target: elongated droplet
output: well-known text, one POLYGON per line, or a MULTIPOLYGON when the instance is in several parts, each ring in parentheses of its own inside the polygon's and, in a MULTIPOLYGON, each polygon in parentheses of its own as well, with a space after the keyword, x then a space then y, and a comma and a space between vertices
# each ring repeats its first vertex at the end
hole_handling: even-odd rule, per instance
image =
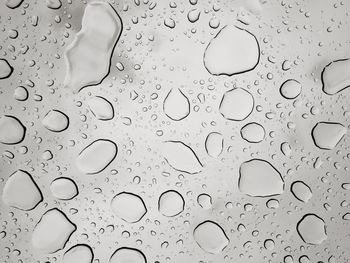
POLYGON ((222 134, 221 134, 217 132, 213 132, 209 134, 208 135, 205 142, 205 148, 209 156, 216 158, 217 157, 222 153, 223 149, 223 144, 224 142, 222 134))
POLYGON ((110 62, 113 51, 122 31, 122 22, 118 14, 110 4, 103 2, 91 2, 86 6, 82 22, 82 28, 73 41, 68 47, 65 53, 66 61, 66 76, 63 84, 75 92, 79 92, 83 87, 99 84, 106 76, 109 72, 110 68, 110 62))

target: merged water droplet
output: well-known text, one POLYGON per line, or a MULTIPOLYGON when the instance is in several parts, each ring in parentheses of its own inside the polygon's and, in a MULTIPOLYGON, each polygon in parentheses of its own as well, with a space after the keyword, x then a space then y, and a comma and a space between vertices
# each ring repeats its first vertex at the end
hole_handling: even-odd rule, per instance
POLYGON ((127 247, 121 247, 114 252, 111 257, 109 263, 147 263, 146 257, 145 256, 142 251, 139 250, 135 248, 127 247))
POLYGON ((111 206, 113 213, 123 220, 129 223, 135 223, 141 220, 142 217, 146 214, 147 210, 144 202, 142 198, 139 196, 135 194, 128 192, 122 192, 113 197, 113 198, 111 202, 111 206))
POLYGON ((300 94, 302 90, 302 86, 300 82, 294 79, 288 79, 281 85, 280 90, 281 95, 286 99, 293 99, 297 98, 300 94))
POLYGON ((2 198, 3 202, 7 205, 18 209, 26 211, 34 209, 43 199, 42 193, 32 177, 28 172, 22 170, 18 170, 12 174, 11 174, 5 185, 3 189, 2 198))
POLYGON ((350 87, 350 59, 340 59, 342 60, 337 60, 332 62, 325 66, 325 67, 322 72, 321 78, 322 82, 322 88, 325 93, 329 95, 333 95, 344 90, 349 87, 350 87))
MULTIPOLYGON (((13 72, 13 68, 8 62, 6 59, 0 59, 0 79, 5 79, 11 76, 12 72, 13 72)), ((8 1, 6 4, 9 3, 8 1)))
POLYGON ((321 244, 323 241, 327 239, 326 228, 326 226, 324 220, 315 214, 307 214, 303 216, 303 218, 298 222, 297 226, 297 230, 300 236, 304 242, 310 244, 314 245, 321 244))
POLYGON ((200 173, 202 169, 202 165, 194 151, 187 145, 180 141, 165 141, 163 149, 163 155, 168 164, 176 170, 187 173, 192 174, 200 173))
POLYGON ((223 149, 224 140, 222 134, 217 132, 210 132, 206 138, 205 143, 205 148, 209 156, 216 158, 222 153, 223 149))
POLYGON ((110 61, 115 46, 121 34, 123 25, 121 20, 118 14, 110 4, 103 2, 90 2, 85 9, 82 21, 82 27, 71 44, 68 47, 65 53, 66 61, 66 76, 64 82, 65 86, 73 90, 73 92, 79 92, 83 87, 99 84, 106 76, 109 72, 110 68, 110 61))
POLYGON ((253 34, 246 30, 232 25, 229 25, 222 28, 216 36, 211 40, 206 49, 203 58, 206 69, 213 75, 227 75, 229 76, 246 72, 254 69, 259 62, 260 52, 259 44, 256 38, 253 34))
POLYGON ((53 180, 50 186, 50 189, 54 197, 55 197, 62 200, 69 200, 73 198, 78 195, 78 188, 76 184, 72 179, 65 177, 61 177, 54 180, 53 180))
POLYGON ((114 109, 112 105, 109 101, 102 97, 98 96, 95 96, 90 99, 89 99, 88 103, 90 110, 96 118, 100 120, 104 120, 104 121, 113 119, 114 115, 114 109))
POLYGON ((72 233, 76 230, 76 226, 71 222, 63 212, 56 208, 54 208, 44 213, 40 220, 35 227, 32 236, 32 244, 34 248, 39 250, 43 253, 53 253, 64 248, 72 233))
POLYGON ((301 181, 296 181, 292 183, 291 187, 291 191, 295 197, 296 198, 300 201, 305 202, 305 203, 309 201, 310 200, 312 196, 312 192, 309 186, 303 182, 301 181))
POLYGON ((239 176, 238 187, 241 192, 246 194, 250 196, 259 197, 264 197, 282 194, 284 190, 284 181, 281 176, 278 170, 268 162, 264 160, 258 159, 252 159, 241 164, 239 172, 240 174, 239 176))
POLYGON ((315 145, 321 149, 326 150, 330 150, 336 147, 345 134, 346 134, 347 130, 343 125, 339 123, 329 122, 318 122, 314 127, 312 130, 312 137, 315 144, 315 145))
POLYGON ((225 118, 229 120, 237 121, 241 121, 245 119, 252 113, 254 105, 254 98, 249 92, 244 89, 240 88, 235 88, 228 91, 223 95, 219 108, 221 115, 225 118))
POLYGON ((161 214, 168 217, 172 217, 180 214, 184 209, 185 203, 184 199, 181 194, 176 191, 172 190, 168 190, 160 195, 158 202, 158 209, 161 214))
POLYGON ((20 120, 13 116, 5 115, 0 118, 0 142, 4 144, 17 144, 23 141, 25 137, 26 131, 26 127, 22 124, 20 120))
POLYGON ((265 130, 263 126, 257 123, 253 122, 251 122, 242 127, 240 132, 243 139, 251 143, 258 143, 264 140, 265 136, 265 130))
POLYGON ((230 242, 226 234, 220 225, 215 222, 207 220, 199 224, 194 230, 193 235, 195 240, 200 247, 205 251, 212 254, 218 254, 222 252, 226 248, 230 242))
POLYGON ((64 113, 58 110, 53 109, 55 110, 50 110, 45 116, 42 121, 43 126, 47 129, 53 132, 61 132, 67 129, 69 125, 69 120, 68 116, 64 113))
POLYGON ((65 252, 62 258, 62 263, 78 263, 76 262, 83 263, 92 263, 94 256, 93 252, 90 246, 86 244, 77 244, 69 249, 65 252))
POLYGON ((164 113, 171 119, 175 121, 179 121, 185 118, 189 115, 190 111, 190 104, 188 99, 181 90, 176 88, 177 89, 171 89, 167 95, 164 101, 163 106, 164 113))
POLYGON ((81 151, 76 160, 76 164, 78 168, 82 173, 89 174, 95 174, 100 172, 104 170, 115 158, 117 154, 118 150, 117 145, 113 142, 109 140, 105 139, 98 139, 87 146, 81 151))

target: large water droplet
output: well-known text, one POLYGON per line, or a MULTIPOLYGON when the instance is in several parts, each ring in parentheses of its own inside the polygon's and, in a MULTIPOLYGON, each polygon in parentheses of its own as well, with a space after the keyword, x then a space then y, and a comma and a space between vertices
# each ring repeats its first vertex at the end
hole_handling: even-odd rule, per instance
POLYGON ((179 171, 184 172, 191 174, 195 174, 201 172, 202 168, 202 165, 194 151, 187 145, 180 141, 165 141, 163 149, 163 155, 166 160, 170 166, 179 171))
POLYGON ((50 189, 54 197, 55 197, 62 200, 69 200, 73 198, 78 195, 78 188, 76 184, 72 179, 64 177, 60 177, 53 180, 50 186, 50 189))
POLYGON ((209 73, 216 75, 227 75, 229 76, 246 72, 255 68, 259 61, 260 51, 258 42, 255 36, 247 30, 235 26, 229 25, 222 28, 216 36, 211 40, 206 49, 203 57, 205 66, 209 73))
POLYGON ((42 194, 39 188, 30 174, 26 171, 18 170, 11 175, 7 181, 3 189, 2 197, 3 201, 6 205, 20 209, 26 211, 34 209, 43 199, 42 194))
POLYGON ((76 227, 67 217, 63 212, 55 208, 47 211, 43 215, 40 220, 35 227, 32 236, 32 243, 33 247, 39 250, 43 253, 53 253, 61 249, 63 249, 69 238, 76 229, 76 227))
POLYGON ((42 121, 43 126, 49 130, 53 132, 61 132, 67 129, 69 125, 69 119, 67 115, 62 112, 58 110, 50 110, 45 116, 42 121))
POLYGON ((109 263, 147 263, 147 261, 145 255, 139 250, 135 248, 125 247, 123 247, 116 250, 111 257, 109 263))
POLYGON ((89 174, 95 174, 100 172, 104 170, 115 158, 117 154, 118 150, 117 145, 113 142, 109 140, 105 139, 100 139, 93 142, 87 146, 81 151, 76 160, 76 164, 78 168, 82 173, 89 174))
POLYGON ((214 222, 208 220, 199 224, 194 230, 193 235, 195 240, 202 249, 207 252, 213 254, 218 254, 222 252, 228 245, 229 244, 229 240, 221 226, 214 222))
POLYGON ((238 185, 240 191, 250 196, 259 197, 264 197, 282 194, 284 189, 284 182, 278 170, 268 162, 264 160, 257 159, 253 159, 248 161, 241 164, 238 185))
POLYGON ((254 99, 252 95, 247 91, 241 88, 235 88, 228 91, 223 95, 219 108, 219 110, 223 117, 229 120, 237 121, 241 121, 245 119, 252 113, 254 105, 254 99))
POLYGON ((5 115, 0 118, 0 142, 4 144, 16 144, 22 142, 25 136, 26 130, 25 126, 16 117, 12 116, 5 115))
POLYGON ((163 106, 164 113, 171 119, 175 121, 179 121, 185 118, 189 115, 190 111, 190 104, 188 99, 183 93, 181 90, 176 88, 177 89, 171 89, 170 91, 167 95, 164 101, 163 106))
POLYGON ((350 59, 340 59, 342 60, 337 60, 332 62, 325 66, 325 68, 323 69, 321 78, 323 87, 322 88, 325 93, 329 95, 333 95, 349 87, 350 87, 350 59))
POLYGON ((296 181, 292 183, 291 187, 291 191, 293 194, 299 201, 306 202, 312 197, 312 192, 309 186, 303 182, 301 181, 296 181))
POLYGON ((122 31, 122 22, 119 16, 115 10, 110 4, 103 2, 90 2, 85 9, 83 18, 81 31, 76 35, 74 40, 68 47, 65 54, 66 60, 66 77, 63 84, 75 92, 79 92, 83 87, 99 84, 106 76, 109 72, 110 68, 110 62, 113 51, 122 31))
POLYGON ((316 245, 316 244, 320 244, 325 240, 327 239, 326 228, 325 224, 322 218, 314 214, 307 214, 298 222, 297 226, 297 230, 300 236, 305 243, 316 245))
POLYGON ((165 216, 170 217, 171 217, 175 216, 179 214, 184 210, 185 202, 181 194, 180 195, 177 191, 171 190, 170 190, 161 194, 159 198, 158 205, 159 212, 165 216))
POLYGON ((320 122, 316 124, 312 130, 312 137, 315 144, 318 147, 325 150, 330 150, 336 147, 345 134, 346 134, 347 130, 343 125, 339 123, 329 122, 320 122))
POLYGON ((243 139, 251 143, 258 143, 262 141, 265 137, 265 130, 263 126, 257 123, 253 122, 251 123, 249 123, 242 127, 240 132, 243 139))
POLYGON ((211 132, 213 133, 209 133, 205 141, 205 148, 209 156, 216 158, 217 157, 221 154, 223 150, 223 146, 224 142, 222 134, 221 134, 217 132, 211 132))
POLYGON ((142 198, 139 196, 135 194, 127 192, 122 192, 113 197, 111 204, 112 211, 120 218, 125 221, 129 223, 135 223, 141 220, 142 217, 146 214, 147 210, 144 202, 142 198))

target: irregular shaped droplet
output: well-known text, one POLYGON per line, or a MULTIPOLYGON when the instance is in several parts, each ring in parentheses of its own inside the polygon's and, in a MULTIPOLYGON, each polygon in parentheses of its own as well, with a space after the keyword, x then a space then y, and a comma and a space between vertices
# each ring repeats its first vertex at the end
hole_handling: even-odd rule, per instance
POLYGON ((76 184, 72 179, 65 177, 61 177, 54 180, 53 180, 50 186, 50 189, 54 197, 55 197, 62 200, 69 200, 73 198, 78 195, 78 188, 76 184))
POLYGON ((324 220, 315 214, 307 214, 298 222, 297 226, 297 230, 300 236, 304 242, 310 244, 315 245, 320 244, 325 240, 327 239, 326 228, 326 226, 324 220))
POLYGON ((315 145, 321 149, 328 150, 330 150, 336 147, 337 145, 347 132, 347 129, 343 125, 339 123, 329 122, 320 122, 316 124, 312 130, 312 137, 315 144, 315 145))
POLYGON ((250 196, 259 197, 264 197, 282 194, 284 190, 284 182, 278 170, 268 162, 264 160, 257 159, 253 159, 248 161, 241 164, 239 172, 240 173, 239 177, 238 186, 240 191, 250 196))
POLYGON ((175 121, 179 121, 185 118, 189 115, 190 111, 190 104, 188 99, 180 89, 174 88, 176 89, 171 89, 169 93, 167 95, 164 101, 163 106, 164 113, 171 119, 175 121))
POLYGON ((205 251, 212 254, 218 254, 222 252, 228 245, 229 244, 229 240, 226 234, 222 228, 221 226, 214 222, 208 220, 201 223, 194 229, 193 235, 195 240, 200 247, 205 251))
POLYGON ((245 119, 252 113, 254 105, 254 99, 252 95, 247 91, 241 88, 235 88, 228 91, 223 95, 219 108, 221 115, 225 118, 229 120, 237 121, 241 121, 245 119))
POLYGON ((199 194, 197 198, 197 202, 201 208, 202 207, 204 209, 210 209, 212 206, 212 199, 210 195, 206 194, 199 194))
POLYGON ((3 202, 7 205, 18 209, 28 211, 34 209, 43 199, 42 193, 32 177, 28 172, 22 170, 18 170, 11 175, 7 181, 3 189, 2 198, 3 202))
POLYGON ((22 142, 25 137, 26 131, 26 127, 22 124, 20 120, 13 116, 5 115, 0 118, 0 142, 4 144, 16 144, 22 142))
POLYGON ((300 94, 302 90, 302 86, 300 82, 296 80, 292 79, 288 79, 281 85, 280 90, 280 94, 286 99, 293 99, 297 98, 300 94))
POLYGON ((232 25, 229 25, 222 28, 214 38, 209 43, 205 51, 203 59, 205 68, 213 75, 226 75, 230 76, 246 72, 254 69, 259 62, 260 52, 260 48, 257 39, 253 34, 246 30, 232 25))
POLYGON ((6 59, 0 59, 0 79, 5 79, 9 77, 11 76, 9 75, 11 75, 13 71, 13 67, 10 65, 6 59))
POLYGON ((307 201, 311 199, 312 195, 312 192, 309 186, 303 182, 301 181, 296 181, 292 183, 291 187, 291 191, 292 193, 298 200, 306 203, 307 201))
POLYGON ((65 53, 66 63, 66 76, 64 82, 65 86, 73 90, 73 92, 78 92, 85 87, 99 84, 108 74, 110 69, 111 57, 116 44, 117 43, 122 31, 122 22, 118 14, 110 4, 103 2, 90 2, 85 9, 82 21, 82 28, 68 47, 65 53))
POLYGON ((282 153, 286 156, 290 156, 292 153, 292 149, 289 143, 287 142, 282 142, 280 148, 282 153))
POLYGON ((89 246, 85 244, 77 244, 69 249, 65 252, 62 259, 62 263, 78 263, 76 262, 83 263, 92 263, 94 256, 93 252, 90 246, 89 246))
POLYGON ((58 110, 50 110, 44 117, 42 121, 43 126, 47 129, 53 132, 61 132, 67 129, 69 125, 69 119, 67 115, 62 112, 58 110))
POLYGON ((61 1, 59 0, 46 0, 46 6, 51 9, 59 9, 62 5, 61 1))
POLYGON ((350 87, 350 59, 340 59, 342 60, 337 60, 332 62, 325 66, 325 67, 322 72, 321 78, 322 82, 322 88, 325 93, 329 95, 333 95, 346 89, 350 87))
POLYGON ((248 142, 253 143, 258 143, 264 140, 265 136, 265 130, 263 126, 257 123, 253 122, 251 123, 249 123, 242 127, 240 133, 241 133, 241 137, 248 142))
POLYGON ((98 96, 95 96, 88 100, 88 105, 90 109, 90 110, 96 118, 100 120, 104 120, 104 121, 113 119, 114 115, 114 109, 112 105, 109 101, 102 97, 98 96))
POLYGON ((39 250, 43 253, 53 253, 59 250, 64 248, 65 245, 74 231, 76 230, 76 226, 71 222, 63 212, 58 209, 54 208, 44 213, 40 220, 35 227, 32 236, 32 244, 34 248, 39 250))
POLYGON ((18 7, 22 4, 23 0, 6 0, 6 6, 9 8, 14 9, 18 7))
POLYGON ((15 89, 14 94, 14 98, 19 101, 23 101, 27 100, 28 96, 28 92, 26 88, 22 86, 19 86, 15 89))
POLYGON ((202 169, 202 165, 194 151, 187 145, 180 141, 165 141, 163 149, 163 155, 168 164, 176 170, 187 173, 192 174, 200 173, 202 169))
POLYGON ((174 20, 171 18, 165 18, 164 21, 164 25, 169 28, 171 29, 175 28, 176 24, 174 20))
POLYGON ((211 132, 213 133, 209 133, 205 141, 205 148, 208 155, 212 157, 216 158, 222 153, 223 149, 224 140, 222 134, 217 132, 211 132))
POLYGON ((126 247, 122 247, 122 248, 117 249, 112 255, 110 259, 109 263, 147 263, 147 261, 145 256, 142 251, 139 250, 135 248, 126 247))
POLYGON ((184 210, 185 202, 181 194, 180 195, 177 191, 171 190, 170 190, 161 194, 158 201, 158 209, 161 214, 168 217, 172 217, 178 215, 184 210))
POLYGON ((147 210, 144 202, 142 198, 139 196, 135 194, 127 192, 122 192, 113 197, 113 198, 111 202, 111 206, 113 213, 123 220, 129 223, 135 223, 141 220, 142 217, 146 214, 147 210))
POLYGON ((100 139, 93 142, 87 146, 81 151, 76 160, 76 164, 78 168, 82 173, 89 174, 95 174, 100 172, 104 170, 115 158, 117 154, 118 150, 117 145, 113 142, 109 140, 105 139, 100 139))

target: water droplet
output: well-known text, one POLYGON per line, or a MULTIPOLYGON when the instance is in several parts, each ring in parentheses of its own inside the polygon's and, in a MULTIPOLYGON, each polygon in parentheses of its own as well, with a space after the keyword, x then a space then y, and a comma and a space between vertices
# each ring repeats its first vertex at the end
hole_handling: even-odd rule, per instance
POLYGON ((65 252, 62 259, 62 263, 77 263, 75 262, 84 263, 92 263, 94 256, 93 252, 90 246, 89 246, 85 244, 77 244, 69 249, 65 252))
POLYGON ((300 82, 296 80, 292 79, 288 79, 281 85, 280 90, 281 95, 286 99, 293 99, 297 98, 300 94, 302 90, 302 86, 300 82))
POLYGON ((262 141, 265 137, 265 130, 263 126, 257 123, 253 122, 251 123, 249 123, 242 127, 240 132, 243 139, 251 143, 258 143, 262 141))
POLYGON ((205 148, 209 156, 216 158, 222 153, 223 149, 224 140, 222 134, 217 132, 212 132, 210 133, 209 133, 205 141, 205 148))
POLYGON ((6 0, 6 6, 9 8, 14 9, 18 7, 22 4, 23 0, 6 0))
POLYGON ((147 263, 147 261, 145 255, 139 250, 135 248, 126 247, 122 247, 122 248, 117 249, 112 255, 110 259, 109 263, 147 263))
POLYGON ((100 120, 109 120, 113 119, 114 115, 114 109, 112 105, 109 101, 102 97, 98 96, 94 96, 93 98, 89 99, 88 104, 91 111, 96 118, 100 120))
POLYGON ((93 142, 87 146, 81 151, 76 160, 76 164, 78 168, 82 173, 89 174, 95 174, 100 172, 104 170, 115 158, 117 154, 118 150, 117 145, 113 142, 109 140, 105 139, 100 139, 93 142))
POLYGON ((326 228, 325 224, 322 218, 314 214, 307 214, 303 216, 303 218, 298 222, 297 226, 297 230, 300 236, 304 242, 310 244, 315 245, 320 244, 325 240, 327 239, 326 228))
POLYGON ((342 60, 337 60, 332 62, 325 66, 325 67, 322 72, 321 78, 323 87, 322 88, 325 93, 329 95, 333 95, 344 90, 349 87, 350 87, 350 60, 348 59, 340 59, 342 60))
POLYGON ((9 206, 14 207, 18 209, 27 211, 35 208, 43 199, 42 193, 32 177, 27 171, 19 170, 11 174, 4 187, 2 197, 4 203, 9 206))
POLYGON ((49 130, 53 132, 61 132, 67 129, 69 125, 69 119, 67 115, 62 112, 58 110, 50 110, 45 116, 42 121, 43 126, 49 130))
POLYGON ((220 225, 214 222, 208 220, 199 224, 194 230, 193 235, 195 240, 200 247, 205 251, 212 254, 218 254, 222 252, 228 245, 229 244, 229 240, 226 234, 220 225))
POLYGON ((171 89, 169 93, 167 95, 164 101, 163 106, 164 113, 171 119, 175 121, 179 121, 182 120, 188 116, 190 112, 190 104, 188 99, 181 90, 176 88, 177 89, 171 89))
POLYGON ((67 70, 66 71, 66 77, 64 81, 65 86, 73 90, 73 92, 78 92, 85 87, 99 84, 106 76, 109 72, 110 68, 110 61, 115 46, 121 34, 123 25, 121 20, 118 14, 110 4, 102 2, 91 2, 86 6, 83 18, 81 31, 76 35, 74 40, 68 47, 65 53, 67 70))
POLYGON ((240 88, 235 88, 228 91, 223 95, 219 108, 221 115, 225 118, 229 120, 237 121, 241 121, 245 119, 252 113, 254 105, 254 98, 249 92, 244 89, 240 88))
POLYGON ((8 78, 12 74, 13 70, 12 66, 10 65, 6 59, 0 59, 0 79, 4 79, 8 78))
POLYGON ((26 128, 16 117, 7 115, 5 115, 0 118, 0 142, 4 144, 17 144, 23 141, 25 137, 26 132, 26 128))
POLYGON ((122 192, 113 197, 113 198, 111 202, 111 206, 113 213, 123 220, 129 223, 135 223, 141 220, 144 215, 146 214, 147 210, 144 202, 142 198, 139 196, 135 194, 127 192, 122 192))
POLYGON ((23 101, 27 100, 28 96, 28 92, 26 88, 22 86, 20 86, 16 88, 14 92, 14 98, 19 101, 23 101))
POLYGON ((185 202, 181 194, 176 191, 172 190, 168 190, 160 195, 158 202, 158 209, 161 214, 168 217, 173 217, 180 214, 184 209, 185 203, 185 202))
POLYGON ((253 34, 246 30, 232 25, 229 25, 222 28, 216 36, 211 40, 206 49, 203 58, 206 69, 213 75, 227 75, 229 76, 246 72, 254 69, 259 62, 260 48, 257 39, 253 34))
POLYGON ((282 194, 284 189, 284 182, 278 170, 268 162, 264 160, 257 159, 253 159, 248 161, 241 164, 239 173, 240 171, 238 186, 240 191, 250 196, 259 197, 264 197, 282 194))
POLYGON ((50 189, 54 197, 55 197, 62 200, 69 200, 73 198, 78 195, 78 188, 76 184, 72 179, 65 177, 61 177, 54 180, 53 180, 50 186, 50 189))
POLYGON ((199 194, 197 198, 197 202, 201 208, 202 207, 204 209, 210 209, 212 206, 212 199, 210 195, 206 194, 199 194))
POLYGON ((188 20, 192 23, 196 22, 196 20, 197 22, 199 18, 201 13, 198 9, 193 9, 189 11, 187 15, 188 20))
POLYGON ((330 150, 336 147, 337 145, 344 136, 346 134, 347 130, 343 125, 339 123, 329 122, 318 122, 314 127, 312 130, 312 137, 315 144, 315 145, 321 149, 326 150, 330 150))
POLYGON ((296 198, 300 201, 305 202, 305 203, 309 200, 310 200, 312 196, 312 192, 309 186, 303 182, 301 181, 296 181, 292 183, 291 187, 291 191, 295 197, 296 198))

